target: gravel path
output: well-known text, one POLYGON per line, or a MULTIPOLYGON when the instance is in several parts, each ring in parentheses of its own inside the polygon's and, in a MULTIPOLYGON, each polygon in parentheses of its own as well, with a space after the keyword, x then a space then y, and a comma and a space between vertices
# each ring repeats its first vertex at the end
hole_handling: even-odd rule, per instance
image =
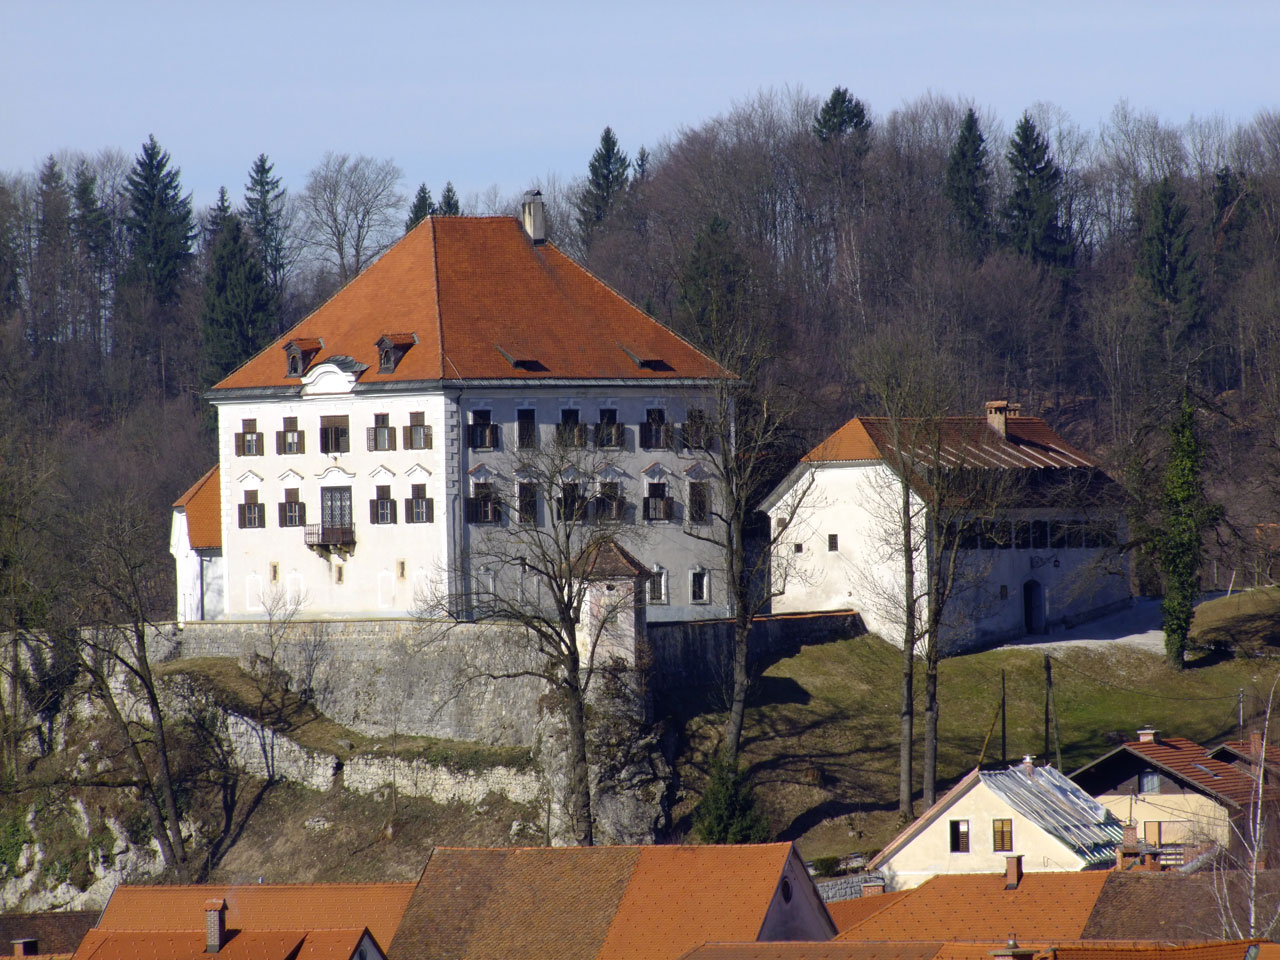
POLYGON ((1048 652, 1082 648, 1086 649, 1122 644, 1157 653, 1164 652, 1164 636, 1161 626, 1160 600, 1156 598, 1136 598, 1130 607, 1111 615, 1097 619, 1068 630, 1059 630, 1045 635, 1028 635, 996 648, 1007 649, 1031 647, 1048 652))

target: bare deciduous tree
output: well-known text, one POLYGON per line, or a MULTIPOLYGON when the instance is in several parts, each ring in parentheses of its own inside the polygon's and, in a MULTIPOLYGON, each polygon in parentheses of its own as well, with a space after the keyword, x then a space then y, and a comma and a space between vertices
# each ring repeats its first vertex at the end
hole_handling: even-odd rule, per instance
POLYGON ((401 235, 403 198, 398 190, 403 174, 391 159, 378 160, 362 155, 354 157, 346 153, 326 152, 319 165, 310 172, 307 183, 299 198, 305 234, 308 244, 336 269, 340 285, 354 277, 401 235))

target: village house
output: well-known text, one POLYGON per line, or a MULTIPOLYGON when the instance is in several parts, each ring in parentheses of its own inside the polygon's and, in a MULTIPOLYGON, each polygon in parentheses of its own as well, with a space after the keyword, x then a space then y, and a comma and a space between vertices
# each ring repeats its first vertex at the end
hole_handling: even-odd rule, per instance
POLYGON ((1114 865, 1123 827, 1113 814, 1051 766, 1035 767, 1029 759, 1005 770, 985 771, 975 768, 868 862, 868 868, 882 874, 890 891, 912 888, 937 875, 1004 872, 1015 887, 1024 873, 1078 871, 1114 865))
POLYGON ((1207 748, 1181 737, 1161 737, 1155 729, 1139 729, 1138 740, 1124 743, 1071 774, 1071 779, 1122 820, 1137 825, 1139 838, 1160 851, 1161 860, 1167 864, 1179 864, 1193 852, 1210 844, 1237 851, 1249 835, 1249 815, 1260 802, 1273 812, 1280 799, 1280 791, 1268 784, 1260 785, 1248 772, 1214 757, 1207 748))
POLYGON ((135 960, 141 956, 158 960, 190 960, 215 954, 248 960, 385 960, 387 944, 393 939, 414 888, 412 883, 337 883, 329 884, 288 884, 117 886, 97 922, 80 943, 72 960, 135 960))
POLYGON ((884 417, 855 417, 808 453, 762 505, 779 533, 773 561, 777 613, 858 609, 870 631, 901 644, 905 605, 901 477, 908 476, 919 615, 925 615, 924 572, 930 561, 951 572, 949 597, 938 641, 949 652, 1071 625, 1122 607, 1131 599, 1128 566, 1118 548, 1125 537, 1118 487, 1089 455, 1067 444, 1043 419, 1022 415, 1018 403, 988 402, 985 416, 894 422, 884 417))
POLYGON ((705 414, 726 372, 694 347, 620 296, 545 240, 541 196, 527 194, 522 218, 433 217, 425 220, 310 316, 213 387, 207 395, 218 414, 218 464, 175 503, 172 532, 180 620, 259 619, 286 609, 310 617, 401 617, 434 603, 465 619, 484 613, 476 598, 506 588, 524 590, 524 560, 512 546, 519 534, 572 523, 610 525, 619 544, 644 567, 642 604, 650 622, 721 618, 731 613, 717 544, 688 534, 713 532, 716 494, 706 462, 714 448, 705 414))

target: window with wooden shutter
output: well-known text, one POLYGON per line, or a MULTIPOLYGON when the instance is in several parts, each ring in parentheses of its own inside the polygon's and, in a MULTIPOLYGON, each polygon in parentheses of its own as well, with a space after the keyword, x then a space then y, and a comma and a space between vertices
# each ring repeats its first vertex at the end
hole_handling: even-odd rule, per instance
POLYGON ((950 853, 968 853, 970 848, 969 841, 969 820, 950 820, 949 829, 950 853))
POLYGON ((321 416, 320 451, 326 454, 349 452, 349 418, 345 415, 337 416, 321 416))
POLYGON ((259 501, 257 491, 249 490, 244 492, 244 498, 242 503, 238 505, 238 524, 240 528, 246 529, 261 528, 265 527, 265 520, 263 506, 259 501))
POLYGON ((648 495, 644 498, 643 509, 645 521, 670 521, 674 515, 674 503, 673 498, 667 496, 667 484, 663 482, 652 482, 647 485, 648 495))
POLYGON ((397 520, 396 502, 391 498, 391 489, 389 485, 377 485, 375 499, 370 501, 370 522, 376 524, 395 524, 397 520))
POLYGON ((710 500, 710 490, 709 483, 705 481, 692 481, 689 485, 689 522, 696 524, 704 524, 709 522, 711 513, 710 500))
POLYGON ((992 820, 993 828, 993 852, 1013 852, 1012 822, 1012 818, 997 818, 992 820))
POLYGON ((234 435, 235 451, 236 456, 262 456, 264 452, 263 445, 263 435, 257 431, 256 419, 242 419, 242 431, 234 435))
POLYGON ((468 426, 468 446, 473 449, 497 449, 499 445, 499 438, 500 426, 491 422, 491 411, 485 410, 476 410, 471 413, 471 422, 468 426))
POLYGON ((303 433, 298 429, 298 417, 284 417, 282 430, 276 433, 276 451, 278 455, 297 455, 305 452, 303 433))
POLYGON ((521 524, 537 524, 537 484, 530 482, 519 482, 518 487, 518 519, 521 524))
POLYGON ((598 415, 599 419, 596 430, 595 441, 597 447, 611 449, 623 447, 623 427, 617 420, 617 410, 613 408, 601 408, 598 415))
POLYGON ((390 426, 388 414, 384 413, 375 414, 375 425, 367 429, 367 450, 372 451, 392 451, 396 449, 394 428, 390 426))
POLYGON ((498 524, 500 520, 500 512, 501 504, 491 483, 483 482, 474 483, 473 496, 467 500, 467 516, 468 522, 479 524, 498 524))
POLYGON ((280 527, 295 527, 304 526, 306 522, 305 504, 300 501, 299 490, 295 488, 288 488, 284 491, 285 497, 284 501, 278 504, 279 522, 280 527))
POLYGON ((410 423, 403 428, 403 441, 405 449, 432 449, 432 436, 431 427, 426 425, 424 411, 410 412, 410 423))
POLYGON ((538 445, 538 437, 535 410, 530 408, 517 409, 517 449, 535 449, 538 445))
POLYGON ((411 497, 405 499, 405 523, 430 523, 434 522, 433 500, 426 497, 426 483, 411 485, 411 497))

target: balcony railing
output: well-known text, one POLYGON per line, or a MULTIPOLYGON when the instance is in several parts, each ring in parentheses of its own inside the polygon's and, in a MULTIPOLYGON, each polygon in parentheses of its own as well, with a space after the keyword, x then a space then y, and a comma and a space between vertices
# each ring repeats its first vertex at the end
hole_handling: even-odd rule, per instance
POLYGON ((353 526, 327 526, 318 524, 304 526, 304 543, 309 546, 338 546, 353 545, 355 542, 353 526))

